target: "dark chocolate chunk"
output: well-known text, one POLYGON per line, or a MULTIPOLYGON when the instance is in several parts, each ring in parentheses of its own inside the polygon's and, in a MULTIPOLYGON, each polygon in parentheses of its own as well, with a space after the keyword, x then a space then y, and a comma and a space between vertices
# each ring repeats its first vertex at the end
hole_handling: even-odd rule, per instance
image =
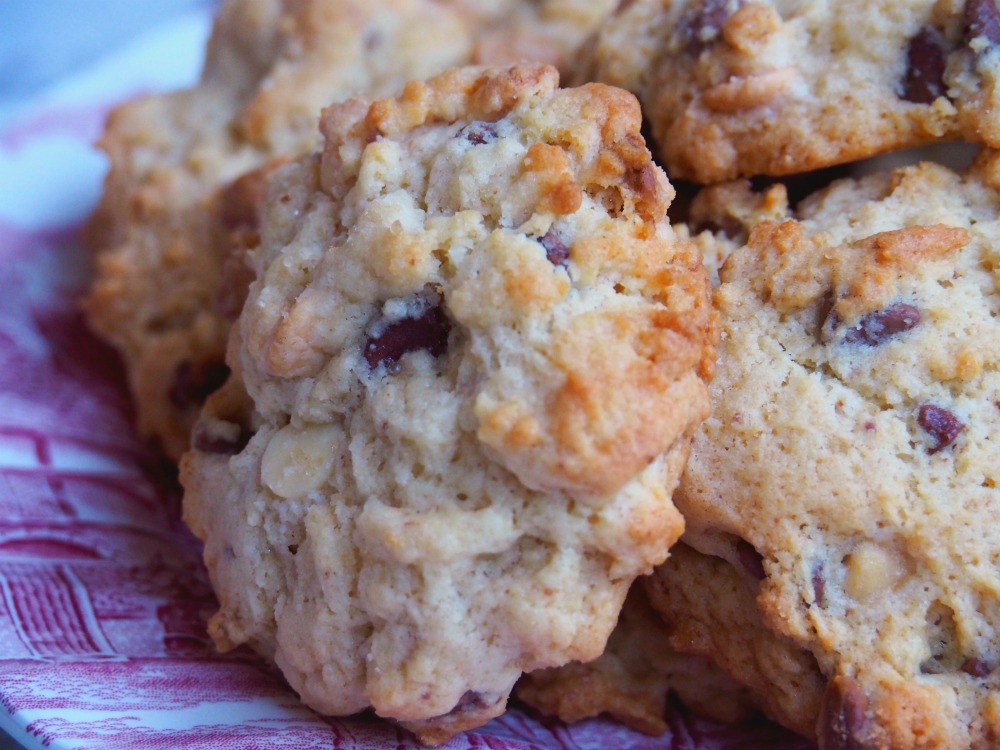
POLYGON ((925 26, 910 41, 907 52, 907 68, 903 84, 902 98, 913 103, 928 104, 945 94, 944 76, 946 64, 946 44, 943 36, 935 27, 925 26))
POLYGON ((966 40, 970 41, 983 36, 993 45, 1000 44, 1000 15, 995 0, 966 0, 963 15, 966 40))
POLYGON ((492 142, 497 139, 497 128, 495 123, 482 121, 476 121, 465 127, 461 132, 467 141, 475 145, 480 145, 492 142))
POLYGON ((870 313, 862 318, 858 325, 847 331, 844 341, 851 344, 859 343, 871 346, 876 346, 895 334, 907 331, 917 326, 921 321, 920 311, 914 306, 904 303, 898 303, 887 308, 870 313))
POLYGON ((828 683, 824 696, 818 725, 820 745, 825 750, 867 750, 864 738, 867 721, 868 700, 859 685, 851 678, 839 674, 828 683))
POLYGON ((390 367, 407 353, 422 350, 427 351, 436 358, 445 352, 450 328, 448 319, 440 306, 434 306, 427 309, 417 317, 399 319, 387 325, 378 336, 365 340, 364 357, 369 366, 374 369, 383 363, 390 367))
POLYGON ((970 658, 965 660, 961 666, 961 671, 971 676, 978 678, 982 678, 988 676, 992 671, 989 666, 984 660, 977 658, 970 658))
POLYGON ((942 407, 932 404, 923 404, 918 411, 917 423, 936 440, 934 444, 929 450, 930 454, 936 453, 953 443, 956 438, 965 426, 953 413, 942 407))
POLYGON ((546 258, 555 266, 565 267, 569 258, 570 252, 569 248, 551 228, 538 240, 546 252, 546 258))
MULTIPOLYGON (((730 15, 729 6, 729 0, 701 0, 694 15, 688 21, 684 28, 686 43, 685 47, 691 55, 698 56, 716 40, 723 25, 730 15)), ((743 4, 739 2, 737 7, 743 4)))

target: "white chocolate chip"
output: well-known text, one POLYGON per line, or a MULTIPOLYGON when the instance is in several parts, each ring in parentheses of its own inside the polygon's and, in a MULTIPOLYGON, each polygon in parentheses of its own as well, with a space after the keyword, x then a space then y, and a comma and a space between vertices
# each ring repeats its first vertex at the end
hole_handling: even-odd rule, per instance
POLYGON ((322 486, 331 473, 337 454, 336 444, 343 441, 340 428, 332 425, 313 425, 300 428, 288 425, 273 435, 265 450, 261 465, 261 480, 275 494, 284 498, 300 497, 322 486))
POLYGON ((857 601, 866 601, 878 594, 890 590, 905 574, 904 568, 896 554, 872 542, 863 542, 846 558, 847 570, 845 585, 847 593, 857 601))

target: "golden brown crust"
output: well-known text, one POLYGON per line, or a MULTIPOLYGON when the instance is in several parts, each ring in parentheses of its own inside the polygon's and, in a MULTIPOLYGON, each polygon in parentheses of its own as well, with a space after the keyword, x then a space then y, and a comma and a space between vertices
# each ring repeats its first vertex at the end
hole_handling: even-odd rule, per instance
POLYGON ((997 146, 999 129, 990 115, 998 101, 996 42, 985 34, 970 40, 970 18, 963 2, 920 0, 803 4, 786 0, 637 0, 622 7, 602 29, 590 52, 596 78, 633 90, 642 100, 661 157, 670 176, 710 184, 745 176, 797 174, 882 153, 958 138, 997 146), (908 88, 917 79, 920 92, 908 88), (938 64, 927 60, 939 54, 938 64))
POLYGON ((885 307, 898 293, 898 281, 911 275, 923 264, 936 259, 952 257, 970 242, 968 229, 941 225, 907 227, 875 233, 834 249, 823 244, 823 238, 807 237, 800 223, 787 221, 781 223, 763 222, 754 227, 748 240, 746 252, 740 253, 721 274, 723 278, 739 278, 753 266, 761 297, 781 311, 787 313, 796 312, 816 303, 821 296, 832 293, 834 298, 832 310, 842 322, 852 324, 865 314, 885 307))
MULTIPOLYGON (((695 246, 678 242, 667 257, 652 227, 663 218, 673 192, 638 135, 641 116, 634 96, 604 85, 587 85, 561 95, 559 116, 587 125, 560 130, 561 148, 536 143, 527 154, 525 177, 541 208, 558 215, 578 209, 583 193, 595 197, 615 212, 639 214, 627 242, 603 234, 582 238, 574 249, 583 277, 627 269, 641 273, 639 291, 665 304, 653 314, 579 317, 574 325, 555 335, 551 354, 566 382, 542 412, 514 401, 477 412, 480 439, 498 449, 511 451, 536 465, 542 442, 557 447, 546 470, 548 481, 604 493, 612 491, 663 450, 691 414, 668 405, 688 404, 693 412, 703 409, 702 382, 711 378, 718 319, 699 292, 707 281, 695 246), (641 414, 658 406, 671 419, 645 420, 641 414), (581 353, 601 350, 601 354, 586 359, 581 353), (673 299, 685 300, 682 306, 671 305, 673 299), (598 340, 606 342, 601 348, 590 345, 598 340)), ((426 82, 411 82, 397 99, 373 101, 362 115, 354 101, 326 109, 321 126, 326 138, 321 183, 334 196, 346 189, 363 146, 380 138, 394 138, 423 126, 453 122, 458 115, 475 121, 496 122, 524 101, 555 89, 559 75, 550 67, 525 64, 511 67, 502 77, 487 68, 453 70, 426 82)), ((286 377, 314 372, 324 359, 313 338, 311 304, 304 298, 250 335, 251 349, 264 355, 269 373, 286 377)), ((519 271, 504 284, 509 296, 500 306, 504 310, 523 297, 519 289, 534 277, 519 271)), ((543 296, 555 301, 566 291, 555 287, 543 296)), ((539 299, 539 289, 532 285, 526 296, 539 299)))

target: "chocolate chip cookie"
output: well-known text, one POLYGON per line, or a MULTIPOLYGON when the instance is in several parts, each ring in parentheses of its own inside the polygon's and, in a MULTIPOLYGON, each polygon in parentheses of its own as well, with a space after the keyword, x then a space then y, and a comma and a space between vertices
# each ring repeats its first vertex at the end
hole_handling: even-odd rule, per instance
POLYGON ((997 574, 1000 542, 993 520, 1000 505, 1000 234, 1000 155, 987 150, 964 175, 930 162, 838 183, 798 204, 794 219, 761 222, 723 265, 715 299, 724 321, 718 372, 712 387, 713 412, 698 434, 675 501, 688 522, 684 539, 710 560, 673 568, 652 598, 678 632, 688 632, 692 652, 712 656, 735 677, 750 685, 772 715, 798 731, 817 735, 821 748, 994 748, 1000 736, 1000 578, 997 574), (719 612, 741 596, 738 620, 719 612), (689 569, 698 582, 684 591, 689 569), (778 645, 756 650, 762 638, 778 645))
POLYGON ((1000 147, 1000 123, 994 115, 1000 105, 1000 13, 994 0, 847 0, 843 2, 800 2, 796 0, 636 0, 625 4, 604 27, 594 49, 591 76, 633 90, 641 100, 669 176, 710 183, 756 174, 779 175, 798 173, 921 144, 961 138, 1000 147))
POLYGON ((247 642, 277 663, 308 704, 326 714, 348 714, 370 707, 433 743, 499 715, 520 673, 600 655, 632 580, 663 561, 683 522, 669 500, 685 461, 691 434, 708 412, 707 383, 714 365, 717 324, 706 273, 694 244, 679 240, 664 217, 673 191, 639 135, 640 107, 632 94, 599 84, 560 90, 554 68, 526 63, 509 68, 463 68, 407 85, 398 99, 349 100, 324 110, 322 153, 280 168, 271 175, 254 263, 256 277, 230 343, 241 384, 225 386, 227 416, 214 398, 195 431, 194 450, 182 460, 185 517, 206 545, 205 558, 221 604, 210 631, 223 649, 247 642), (254 406, 248 416, 229 395, 242 386, 254 406))

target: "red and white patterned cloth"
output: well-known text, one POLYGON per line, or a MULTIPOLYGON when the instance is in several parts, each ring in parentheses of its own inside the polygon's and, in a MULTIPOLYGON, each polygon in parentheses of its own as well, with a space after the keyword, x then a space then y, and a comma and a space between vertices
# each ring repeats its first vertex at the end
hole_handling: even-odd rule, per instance
MULTIPOLYGON (((104 164, 92 146, 109 105, 123 97, 184 84, 193 75, 209 18, 197 13, 162 28, 67 79, 0 128, 0 725, 29 747, 113 749, 254 748, 400 749, 418 747, 407 733, 375 718, 323 719, 301 705, 279 675, 247 651, 220 657, 205 634, 205 622, 215 605, 200 563, 200 547, 178 520, 179 491, 171 469, 135 437, 120 367, 114 353, 87 332, 76 302, 86 283, 88 261, 76 233, 97 199, 104 164)), ((444 748, 540 749, 805 750, 809 745, 768 724, 726 728, 694 719, 671 707, 668 734, 655 739, 629 732, 609 720, 589 721, 570 727, 514 709, 480 730, 453 739, 444 748)))

